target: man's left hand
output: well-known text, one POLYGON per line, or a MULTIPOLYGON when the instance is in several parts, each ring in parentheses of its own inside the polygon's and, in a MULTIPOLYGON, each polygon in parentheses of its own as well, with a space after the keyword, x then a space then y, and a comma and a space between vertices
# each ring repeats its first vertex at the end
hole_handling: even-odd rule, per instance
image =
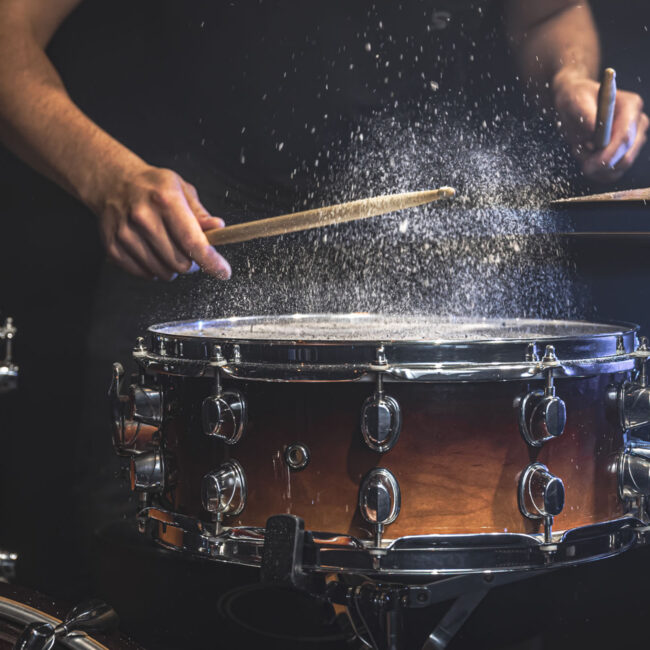
POLYGON ((579 160, 583 173, 588 179, 605 183, 617 181, 634 162, 646 141, 649 122, 648 116, 643 112, 643 100, 637 93, 623 91, 617 91, 610 143, 601 150, 596 150, 593 142, 596 126, 599 83, 593 80, 568 71, 560 71, 554 78, 552 88, 554 104, 560 117, 561 127, 572 149, 572 153, 579 160))

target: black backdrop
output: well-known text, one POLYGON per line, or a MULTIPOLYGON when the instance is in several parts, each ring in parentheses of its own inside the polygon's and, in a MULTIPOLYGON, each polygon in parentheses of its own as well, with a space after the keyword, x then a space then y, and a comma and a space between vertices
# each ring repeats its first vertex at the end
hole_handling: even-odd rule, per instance
MULTIPOLYGON (((111 360, 124 360, 138 327, 119 333, 101 328, 102 314, 137 308, 137 283, 116 302, 108 304, 98 292, 103 257, 93 218, 83 207, 0 149, 0 314, 13 315, 19 328, 15 355, 21 367, 20 391, 0 397, 0 429, 2 437, 0 460, 0 544, 19 553, 18 582, 70 601, 94 594, 111 596, 124 610, 125 626, 139 634, 153 647, 180 647, 185 644, 168 636, 175 627, 173 620, 162 624, 163 611, 148 605, 151 596, 141 581, 150 580, 161 589, 168 588, 167 604, 209 591, 212 580, 236 583, 241 576, 216 577, 205 568, 187 586, 188 568, 173 561, 158 565, 140 550, 131 552, 127 560, 111 552, 114 543, 92 541, 92 528, 100 519, 97 508, 121 515, 120 504, 128 498, 123 482, 115 479, 115 490, 93 493, 94 477, 103 486, 120 469, 111 452, 107 426, 96 425, 103 416, 111 360), (89 357, 95 365, 87 371, 89 357)), ((637 551, 624 558, 602 563, 597 572, 585 569, 566 572, 562 578, 548 577, 492 593, 471 621, 461 640, 468 648, 480 643, 486 646, 537 636, 541 624, 556 631, 559 645, 574 646, 577 639, 589 639, 597 648, 604 639, 632 640, 635 632, 619 630, 626 620, 641 622, 647 614, 643 593, 644 575, 650 567, 646 551, 637 551), (538 609, 535 617, 521 615, 523 610, 538 609)), ((646 331, 650 330, 648 291, 650 276, 650 244, 631 239, 616 241, 586 241, 575 243, 573 251, 580 277, 593 297, 594 315, 599 318, 639 322, 646 331)), ((646 65, 650 51, 650 6, 643 0, 618 2, 599 0, 593 3, 603 45, 603 63, 617 68, 619 86, 636 90, 650 103, 650 84, 646 65)), ((618 184, 618 188, 650 186, 650 151, 647 146, 633 170, 618 184)), ((508 76, 505 51, 495 55, 494 69, 508 76)), ((213 613, 203 596, 194 612, 209 620, 213 613)), ((600 190, 576 178, 575 191, 600 190)), ((219 643, 203 639, 193 643, 210 647, 219 643)))

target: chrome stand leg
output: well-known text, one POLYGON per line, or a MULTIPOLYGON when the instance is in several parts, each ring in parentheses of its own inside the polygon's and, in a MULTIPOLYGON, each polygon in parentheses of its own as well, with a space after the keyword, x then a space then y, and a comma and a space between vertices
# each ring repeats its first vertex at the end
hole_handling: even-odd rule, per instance
POLYGON ((423 646, 422 650, 442 650, 444 649, 490 590, 486 589, 468 592, 458 597, 439 623, 431 633, 423 646))
POLYGON ((402 617, 401 612, 394 610, 387 612, 385 621, 386 627, 386 644, 387 650, 402 650, 401 635, 402 617))

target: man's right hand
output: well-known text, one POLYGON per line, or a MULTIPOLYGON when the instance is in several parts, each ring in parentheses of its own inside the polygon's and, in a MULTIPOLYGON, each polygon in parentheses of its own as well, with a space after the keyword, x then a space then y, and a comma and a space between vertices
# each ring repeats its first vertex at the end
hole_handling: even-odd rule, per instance
POLYGON ((93 208, 99 217, 101 233, 110 259, 129 272, 140 277, 170 280, 199 266, 206 272, 222 279, 230 278, 231 271, 229 264, 208 242, 203 231, 225 226, 220 218, 211 216, 201 203, 194 187, 171 170, 153 167, 143 163, 135 169, 108 184, 108 189, 93 201, 93 208))

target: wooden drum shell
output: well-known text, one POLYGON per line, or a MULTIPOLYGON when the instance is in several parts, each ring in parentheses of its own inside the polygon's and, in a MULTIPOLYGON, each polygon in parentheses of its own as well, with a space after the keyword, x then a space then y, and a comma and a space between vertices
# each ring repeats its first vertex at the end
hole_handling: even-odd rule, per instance
POLYGON ((248 404, 248 423, 241 440, 232 446, 203 434, 201 423, 201 401, 213 392, 213 380, 165 376, 165 398, 170 409, 163 428, 173 487, 168 494, 175 511, 208 521, 210 517, 201 505, 201 478, 229 458, 237 459, 245 471, 248 495, 242 514, 224 519, 226 526, 264 526, 269 515, 289 513, 302 517, 308 530, 352 535, 361 539, 371 539, 371 527, 359 516, 358 491, 364 475, 374 467, 386 467, 397 477, 401 490, 401 511, 395 522, 386 528, 385 537, 391 539, 408 535, 490 533, 495 532, 538 533, 541 522, 523 517, 518 506, 518 480, 528 463, 541 462, 565 483, 566 499, 564 510, 555 518, 554 530, 558 531, 615 519, 624 514, 617 483, 617 458, 623 446, 622 431, 607 409, 607 387, 624 379, 623 373, 556 380, 556 393, 566 402, 567 422, 564 434, 538 448, 527 445, 519 430, 519 400, 529 392, 543 387, 541 381, 454 383, 386 382, 385 391, 399 402, 403 418, 400 438, 394 448, 382 454, 367 448, 359 428, 362 403, 376 388, 372 382, 287 383, 225 380, 224 389, 242 391, 248 404), (310 450, 310 462, 303 470, 290 470, 284 459, 285 448, 292 443, 303 443, 310 450))

